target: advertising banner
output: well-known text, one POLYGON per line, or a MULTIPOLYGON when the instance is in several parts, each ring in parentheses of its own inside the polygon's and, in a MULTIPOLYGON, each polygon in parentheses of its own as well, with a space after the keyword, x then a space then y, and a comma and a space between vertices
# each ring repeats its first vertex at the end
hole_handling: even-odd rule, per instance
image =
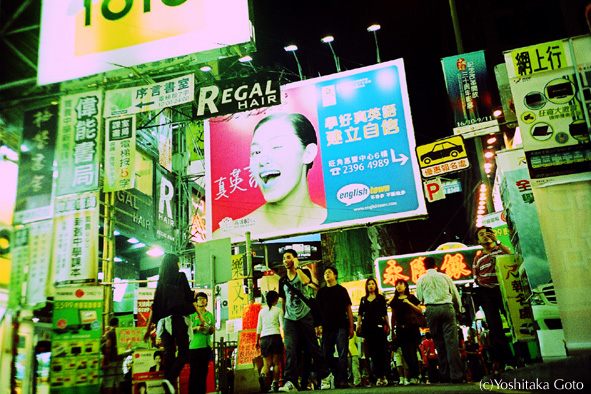
POLYGON ((248 0, 195 0, 93 1, 60 1, 42 2, 38 79, 39 85, 48 84, 142 64, 235 45, 250 43, 253 30, 249 19, 248 0))
POLYGON ((415 285, 419 277, 426 273, 424 266, 424 258, 428 256, 435 258, 439 271, 446 273, 454 282, 461 283, 472 281, 472 264, 477 253, 483 247, 479 246, 471 247, 438 251, 383 257, 376 259, 374 263, 377 281, 379 286, 382 291, 395 291, 395 281, 398 279, 403 279, 409 282, 409 285, 415 285))
POLYGON ((505 61, 508 71, 526 158, 533 187, 559 182, 573 182, 591 179, 591 146, 589 134, 590 120, 589 106, 591 102, 591 56, 588 49, 591 44, 591 37, 582 37, 578 39, 571 39, 572 46, 565 41, 557 41, 505 52, 505 61), (572 59, 574 55, 580 64, 572 65, 572 59))
POLYGON ((222 115, 252 110, 257 108, 268 107, 280 104, 281 100, 280 93, 280 85, 277 77, 272 77, 267 73, 259 73, 248 78, 226 79, 218 81, 214 84, 200 87, 196 95, 197 118, 209 118, 222 115))
POLYGON ((244 292, 244 284, 242 279, 236 279, 228 282, 228 297, 229 319, 238 319, 242 318, 242 310, 243 306, 248 305, 248 296, 244 292))
POLYGON ((135 179, 135 159, 136 143, 135 116, 122 117, 110 118, 106 120, 106 138, 103 191, 108 192, 133 188, 135 179))
POLYGON ((488 87, 488 77, 484 51, 477 51, 444 58, 441 60, 448 94, 454 116, 454 134, 462 134, 467 138, 498 131, 498 123, 493 113, 491 94, 488 87))
POLYGON ((12 255, 12 261, 10 273, 9 288, 9 301, 8 305, 10 309, 15 309, 24 302, 23 295, 23 286, 26 280, 26 272, 30 248, 30 229, 24 226, 14 230, 13 240, 11 245, 12 255))
POLYGON ((52 351, 50 377, 50 394, 91 394, 99 392, 100 388, 99 374, 100 360, 100 339, 102 335, 103 288, 98 286, 74 287, 62 287, 56 290, 54 301, 52 351))
POLYGON ((172 250, 175 246, 177 230, 176 228, 177 206, 177 198, 172 175, 159 166, 156 172, 156 186, 155 195, 158 202, 156 214, 156 239, 159 244, 167 249, 172 250))
POLYGON ((98 261, 98 242, 99 210, 98 191, 85 193, 57 198, 55 206, 54 242, 53 244, 54 252, 53 281, 57 286, 64 285, 95 283, 97 279, 98 261))
POLYGON ((245 231, 250 231, 252 239, 301 234, 384 221, 390 221, 425 216, 426 210, 415 153, 415 145, 403 61, 399 60, 284 86, 281 92, 281 104, 265 110, 208 120, 206 127, 207 187, 206 191, 208 236, 214 239, 230 237, 234 243, 243 240, 245 231))
POLYGON ((190 74, 181 77, 148 85, 144 85, 114 90, 110 90, 106 92, 104 114, 105 117, 111 117, 121 115, 128 115, 143 112, 159 110, 181 104, 191 102, 194 97, 194 74, 190 74))
POLYGON ((133 394, 164 394, 165 392, 161 385, 164 377, 164 351, 161 349, 147 349, 145 350, 138 350, 134 352, 133 357, 132 373, 133 389, 133 394))
POLYGON ((57 182, 57 196, 95 190, 99 189, 99 156, 100 152, 102 119, 101 115, 102 107, 102 92, 98 90, 79 94, 61 97, 60 108, 57 163, 59 175, 57 182))
POLYGON ((20 224, 38 220, 51 218, 53 213, 52 199, 53 185, 53 166, 56 147, 55 143, 57 136, 58 108, 54 105, 48 106, 25 112, 23 122, 23 132, 19 158, 16 205, 14 209, 13 224, 20 224))
POLYGON ((451 173, 467 169, 471 166, 470 165, 462 136, 454 136, 448 138, 442 139, 426 145, 418 146, 416 150, 421 170, 421 175, 425 178, 440 176, 444 174, 451 173))
POLYGON ((137 327, 146 327, 148 322, 149 317, 151 312, 151 308, 154 298, 155 292, 155 288, 139 287, 141 288, 136 288, 137 312, 137 327))
MULTIPOLYGON (((51 246, 53 238, 53 220, 45 220, 24 225, 29 231, 29 244, 27 261, 17 263, 28 266, 26 300, 26 304, 30 306, 40 305, 44 305, 47 300, 46 293, 46 287, 50 273, 51 261, 51 246)), ((19 258, 24 255, 19 253, 19 258)))
POLYGON ((118 327, 114 330, 116 330, 117 343, 117 351, 119 355, 122 355, 138 348, 145 348, 149 347, 149 343, 144 341, 143 338, 146 328, 137 326, 139 327, 118 327))

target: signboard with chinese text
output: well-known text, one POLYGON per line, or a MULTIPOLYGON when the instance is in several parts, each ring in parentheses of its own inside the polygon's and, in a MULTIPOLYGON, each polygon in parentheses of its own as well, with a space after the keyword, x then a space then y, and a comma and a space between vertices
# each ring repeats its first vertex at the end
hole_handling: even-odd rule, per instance
POLYGON ((26 263, 28 267, 27 280, 26 303, 28 306, 42 305, 47 301, 46 287, 50 273, 51 261, 52 255, 50 247, 53 239, 53 220, 45 220, 31 223, 24 225, 29 231, 30 241, 28 259, 26 263))
POLYGON ((429 144, 418 146, 416 150, 419 164, 423 178, 427 178, 439 176, 446 174, 468 169, 470 165, 462 136, 453 136, 429 144))
POLYGON ((201 86, 196 94, 197 119, 203 119, 232 113, 236 113, 266 107, 277 105, 281 104, 280 87, 278 79, 272 77, 266 73, 258 73, 247 78, 231 79, 225 79, 217 81, 213 84, 205 86, 201 86))
POLYGON ((572 56, 569 45, 564 41, 541 44, 533 48, 518 49, 505 53, 505 61, 509 75, 519 125, 532 184, 535 187, 556 182, 573 182, 591 179, 591 146, 589 134, 589 106, 591 99, 582 93, 591 88, 587 78, 591 77, 591 66, 587 74, 584 64, 591 64, 591 55, 588 49, 591 44, 591 37, 581 37, 572 40, 574 55, 579 63, 575 67, 569 63, 572 56), (525 54, 539 53, 541 47, 547 48, 544 57, 538 60, 532 72, 514 69, 514 60, 525 54), (524 75, 515 72, 522 71, 524 75))
POLYGON ((424 266, 424 261, 425 257, 429 256, 434 258, 437 264, 438 270, 447 274, 455 282, 462 283, 472 281, 472 264, 477 253, 483 247, 479 246, 467 247, 469 248, 454 249, 385 257, 381 257, 375 260, 374 264, 378 285, 382 291, 395 291, 395 280, 402 279, 408 281, 409 285, 415 285, 419 277, 426 273, 424 266))
POLYGON ((136 288, 137 312, 137 327, 146 327, 151 311, 152 303, 154 299, 155 288, 139 287, 141 288, 136 288))
POLYGON ((377 222, 398 220, 425 216, 426 210, 414 149, 415 145, 403 61, 399 60, 284 86, 281 92, 281 104, 262 111, 234 115, 230 118, 211 118, 206 124, 207 189, 206 193, 208 235, 214 239, 230 237, 234 243, 243 240, 247 230, 254 240, 315 232, 377 222), (306 136, 298 138, 296 129, 306 136))
POLYGON ((91 394, 100 391, 99 371, 100 367, 100 339, 102 335, 103 288, 99 286, 87 286, 83 287, 71 286, 56 289, 54 301, 53 323, 52 324, 53 332, 51 344, 52 348, 51 366, 49 380, 51 394, 91 394))
POLYGON ((87 191, 98 190, 99 186, 99 158, 102 139, 101 135, 102 121, 101 113, 102 109, 102 92, 99 90, 61 97, 60 108, 57 163, 59 175, 57 181, 57 196, 87 191))
POLYGON ((244 329, 239 332, 238 341, 238 354, 236 362, 236 368, 244 367, 248 367, 252 368, 254 358, 260 355, 260 350, 256 346, 256 329, 252 329, 246 330, 244 329))
POLYGON ((12 262, 11 266, 9 283, 9 299, 8 308, 18 308, 24 301, 22 296, 23 294, 23 286, 26 280, 26 268, 30 253, 30 229, 24 226, 14 230, 11 245, 12 262))
POLYGON ((248 296, 244 292, 243 279, 236 279, 228 281, 228 297, 229 319, 241 319, 243 306, 248 305, 248 296))
POLYGON ((443 180, 442 183, 445 195, 450 194, 457 193, 462 191, 461 181, 458 179, 455 179, 451 180, 443 180))
POLYGON ((491 95, 488 86, 488 76, 484 51, 477 51, 444 58, 441 60, 448 94, 454 115, 454 134, 463 134, 466 138, 498 131, 498 123, 493 114, 491 95))
POLYGON ((570 52, 563 47, 563 40, 548 42, 514 50, 510 52, 513 69, 509 74, 519 77, 525 77, 532 74, 555 70, 571 66, 570 59, 565 55, 570 52))
POLYGON ((106 139, 104 171, 104 178, 103 191, 108 192, 133 188, 135 179, 135 159, 136 143, 135 116, 129 116, 125 117, 120 117, 110 118, 106 120, 106 139))
POLYGON ((38 75, 38 83, 43 85, 137 65, 230 46, 250 43, 253 30, 249 19, 248 0, 180 0, 110 1, 81 1, 71 2, 63 0, 42 3, 42 10, 38 75))
POLYGON ((24 112, 22 141, 19 158, 16 204, 14 210, 13 224, 20 224, 38 220, 51 218, 53 213, 53 206, 52 202, 54 162, 56 143, 58 116, 58 107, 54 105, 48 106, 24 112))
POLYGON ((98 243, 99 209, 98 192, 88 192, 80 194, 66 196, 57 198, 55 205, 54 233, 53 246, 54 250, 53 259, 53 281, 57 286, 64 285, 95 283, 97 279, 98 261, 98 243))
POLYGON ((143 112, 158 110, 193 101, 194 91, 194 74, 189 74, 185 76, 149 85, 142 85, 133 87, 106 91, 105 100, 104 117, 111 117, 121 115, 128 115, 143 112))
POLYGON ((117 351, 119 355, 121 355, 132 350, 139 348, 145 348, 149 346, 148 342, 144 342, 143 337, 146 330, 144 327, 137 326, 139 327, 119 327, 115 328, 116 332, 117 342, 117 351))
POLYGON ((133 385, 135 389, 134 394, 142 394, 142 386, 146 389, 144 394, 164 394, 164 391, 161 385, 164 377, 164 353, 163 349, 149 349, 147 350, 137 350, 133 352, 132 377, 133 385))

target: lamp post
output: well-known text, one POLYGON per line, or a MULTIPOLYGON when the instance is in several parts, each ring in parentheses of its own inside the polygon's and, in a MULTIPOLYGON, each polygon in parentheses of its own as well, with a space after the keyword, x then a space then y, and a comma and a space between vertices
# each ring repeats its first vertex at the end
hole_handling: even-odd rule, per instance
POLYGON ((377 32, 382 27, 378 24, 375 24, 370 26, 367 29, 368 32, 372 32, 374 37, 376 49, 377 63, 381 63, 380 56, 378 43, 376 31, 377 32))
POLYGON ((335 52, 333 48, 331 43, 335 40, 333 36, 327 36, 323 38, 322 37, 321 42, 328 44, 332 52, 336 67, 337 71, 337 72, 341 72, 340 61, 335 52))
POLYGON ((302 70, 298 58, 296 54, 296 52, 298 48, 297 46, 292 44, 292 45, 285 46, 284 49, 287 52, 291 52, 295 58, 298 69, 300 80, 303 80, 302 70))

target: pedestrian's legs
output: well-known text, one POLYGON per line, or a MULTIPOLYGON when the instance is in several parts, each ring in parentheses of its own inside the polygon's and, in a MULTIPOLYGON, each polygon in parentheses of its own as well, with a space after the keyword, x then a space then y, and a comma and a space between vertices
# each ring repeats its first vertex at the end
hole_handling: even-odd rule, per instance
POLYGON ((209 363, 211 355, 211 348, 207 347, 206 348, 196 349, 190 349, 190 365, 189 388, 189 393, 200 394, 206 394, 206 387, 209 363))
POLYGON ((160 337, 164 350, 164 368, 165 378, 169 374, 175 361, 176 349, 176 344, 173 336, 165 330, 164 330, 160 337))
POLYGON ((313 359, 315 368, 318 374, 317 379, 320 380, 325 378, 330 374, 330 370, 321 350, 316 336, 312 314, 309 313, 299 320, 297 322, 299 330, 299 334, 301 335, 302 345, 308 349, 313 359))
POLYGON ((456 322, 454 306, 448 304, 446 308, 442 308, 442 329, 446 350, 446 354, 449 367, 450 378, 453 380, 461 380, 463 377, 463 363, 459 352, 458 345, 457 323, 456 322))
POLYGON ((442 315, 441 317, 442 306, 435 305, 431 305, 426 308, 425 315, 438 355, 439 369, 439 379, 442 383, 450 380, 449 366, 447 358, 447 351, 442 329, 442 315))
POLYGON ((498 287, 492 288, 480 287, 478 290, 478 296, 489 328, 491 342, 492 340, 491 355, 493 361, 504 363, 512 363, 514 359, 507 340, 504 333, 503 325, 501 315, 501 311, 503 308, 502 296, 498 287))
POLYGON ((348 363, 349 345, 348 330, 344 328, 340 328, 338 332, 337 337, 337 341, 338 363, 339 369, 338 373, 336 377, 337 381, 341 384, 346 384, 348 380, 348 363))
POLYGON ((358 388, 361 384, 361 377, 359 361, 359 357, 357 356, 352 356, 351 359, 351 368, 353 379, 353 385, 357 386, 358 388))
POLYGON ((284 333, 285 355, 285 362, 284 381, 291 381, 296 387, 298 382, 298 367, 297 363, 298 357, 298 343, 299 337, 298 332, 297 321, 293 321, 288 319, 284 319, 284 333))
MULTIPOLYGON (((336 346, 337 338, 338 331, 334 330, 323 330, 322 335, 322 352, 324 357, 328 363, 331 370, 336 379, 339 375, 339 364, 331 362, 334 358, 335 346, 336 346)), ((336 381, 339 382, 339 380, 336 381)))
POLYGON ((414 338, 415 333, 411 330, 401 328, 396 331, 397 335, 404 359, 405 359, 409 369, 410 378, 419 378, 419 368, 417 356, 417 347, 414 338))
MULTIPOLYGON (((169 370, 165 370, 165 378, 174 385, 182 369, 184 368, 185 364, 189 362, 189 349, 188 328, 182 316, 172 316, 172 342, 175 342, 178 349, 177 357, 174 359, 174 353, 172 353, 174 360, 169 370)), ((168 360, 169 355, 165 347, 165 356, 168 360)))

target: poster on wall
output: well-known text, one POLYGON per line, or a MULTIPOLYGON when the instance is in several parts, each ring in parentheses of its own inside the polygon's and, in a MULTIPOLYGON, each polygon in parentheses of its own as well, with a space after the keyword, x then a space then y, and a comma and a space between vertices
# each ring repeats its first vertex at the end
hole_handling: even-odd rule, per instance
POLYGON ((102 105, 102 91, 99 90, 61 97, 60 106, 57 163, 59 175, 57 179, 57 196, 96 190, 99 188, 99 156, 101 151, 102 105))
POLYGON ((103 288, 98 286, 74 286, 60 288, 56 290, 54 301, 53 324, 52 322, 53 334, 51 343, 52 349, 50 380, 50 394, 91 394, 99 392, 100 388, 99 374, 100 360, 100 339, 102 335, 103 288))
POLYGON ((22 141, 20 147, 16 202, 14 210, 13 224, 20 224, 38 220, 51 218, 53 211, 52 197, 53 187, 53 168, 56 145, 58 114, 58 108, 55 104, 48 106, 24 112, 22 141))
POLYGON ((230 237, 234 243, 243 240, 247 230, 254 240, 307 233, 377 222, 399 220, 424 216, 426 212, 415 149, 415 142, 407 91, 403 59, 398 60, 283 86, 281 93, 281 104, 264 110, 210 119, 206 125, 207 188, 206 193, 208 237, 214 239, 230 237))
POLYGON ((155 292, 155 288, 140 287, 136 289, 137 311, 137 327, 146 327, 150 316, 152 303, 153 303, 155 292))
POLYGON ((56 198, 54 226, 54 244, 53 281, 56 286, 65 285, 96 283, 97 279, 98 261, 98 245, 99 209, 98 192, 89 192, 56 198))
POLYGON ((108 192, 129 189, 134 187, 135 179, 135 163, 136 141, 135 116, 110 118, 106 120, 106 138, 103 191, 108 192))

